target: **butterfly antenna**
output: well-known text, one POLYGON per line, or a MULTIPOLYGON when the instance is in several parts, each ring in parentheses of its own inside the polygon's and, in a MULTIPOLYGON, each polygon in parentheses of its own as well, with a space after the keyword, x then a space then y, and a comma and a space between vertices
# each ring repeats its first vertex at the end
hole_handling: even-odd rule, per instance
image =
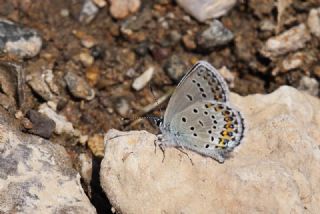
MULTIPOLYGON (((158 100, 155 96, 154 91, 150 83, 149 84, 150 91, 153 97, 157 107, 158 106, 160 105, 160 104, 158 100)), ((159 109, 161 117, 162 115, 163 117, 163 113, 161 107, 159 109)))

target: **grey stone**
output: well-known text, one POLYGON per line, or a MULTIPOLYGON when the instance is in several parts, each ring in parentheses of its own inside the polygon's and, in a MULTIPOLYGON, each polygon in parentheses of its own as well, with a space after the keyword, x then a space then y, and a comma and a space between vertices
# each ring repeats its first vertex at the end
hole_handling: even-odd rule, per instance
POLYGON ((225 45, 232 41, 234 37, 233 33, 228 29, 224 27, 224 26, 221 22, 217 20, 213 20, 213 21, 209 28, 208 28, 202 32, 199 33, 196 37, 196 41, 197 45, 200 50, 210 51, 217 47, 225 45))
POLYGON ((84 79, 72 72, 68 72, 65 76, 64 78, 67 84, 68 88, 72 95, 78 98, 87 100, 91 100, 94 98, 95 94, 94 90, 92 89, 84 79))
POLYGON ((173 81, 178 82, 179 82, 182 77, 183 77, 187 70, 187 66, 185 62, 178 56, 176 55, 172 55, 165 64, 164 67, 164 69, 167 74, 173 81))
POLYGON ((34 110, 29 110, 26 115, 29 120, 30 120, 32 124, 32 128, 27 130, 28 132, 39 136, 45 138, 50 138, 54 130, 56 125, 54 121, 46 116, 46 115, 40 113, 34 110))
POLYGON ((22 27, 10 21, 4 19, 0 19, 0 50, 2 50, 15 55, 22 58, 30 58, 36 56, 40 52, 42 44, 42 40, 37 31, 33 29, 22 27))

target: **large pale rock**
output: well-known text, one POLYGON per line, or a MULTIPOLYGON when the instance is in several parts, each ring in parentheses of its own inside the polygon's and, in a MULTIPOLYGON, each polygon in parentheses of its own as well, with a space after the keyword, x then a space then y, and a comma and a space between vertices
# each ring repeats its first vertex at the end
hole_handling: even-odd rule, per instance
POLYGON ((320 100, 290 87, 284 86, 271 94, 267 95, 255 95, 244 97, 232 94, 231 101, 244 115, 246 129, 242 144, 236 150, 231 153, 231 157, 221 164, 210 158, 204 157, 190 151, 186 151, 193 164, 185 154, 174 148, 166 148, 164 161, 162 162, 163 155, 158 147, 155 153, 154 141, 157 137, 144 131, 120 132, 113 130, 106 135, 106 146, 105 155, 101 165, 101 184, 113 206, 122 213, 268 213, 318 213, 320 209, 320 174, 320 100))
POLYGON ((74 170, 65 150, 62 146, 56 145, 48 141, 32 135, 26 135, 21 133, 15 128, 15 124, 6 116, 4 110, 0 107, 0 213, 47 213, 51 214, 58 213, 96 213, 95 209, 91 204, 81 186, 79 174, 74 170))

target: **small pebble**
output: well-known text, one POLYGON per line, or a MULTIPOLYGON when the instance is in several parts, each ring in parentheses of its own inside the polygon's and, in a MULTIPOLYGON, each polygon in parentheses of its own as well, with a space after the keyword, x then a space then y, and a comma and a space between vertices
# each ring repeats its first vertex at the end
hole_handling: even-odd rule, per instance
POLYGON ((110 4, 110 12, 113 17, 117 19, 123 19, 127 17, 127 16, 136 12, 137 12, 140 7, 141 3, 140 0, 109 0, 110 4))
POLYGON ((83 53, 80 53, 79 57, 82 64, 87 67, 92 65, 94 61, 94 59, 90 54, 86 52, 81 52, 83 53))
POLYGON ((134 90, 138 91, 145 87, 150 80, 152 79, 154 72, 154 67, 151 67, 149 68, 142 74, 134 80, 132 85, 133 89, 136 89, 134 90))
POLYGON ((24 128, 28 130, 33 128, 32 122, 27 118, 23 118, 21 122, 21 123, 23 127, 24 128))
POLYGON ((15 118, 18 119, 22 119, 24 116, 22 111, 18 110, 15 114, 15 118))
POLYGON ((169 60, 165 63, 164 68, 164 69, 167 74, 172 80, 176 82, 176 83, 180 81, 180 80, 184 75, 187 71, 187 66, 183 60, 178 56, 176 55, 174 55, 169 58, 169 60))
POLYGON ((32 89, 32 90, 42 98, 47 101, 52 99, 54 96, 45 80, 44 81, 44 76, 39 72, 35 72, 35 73, 28 75, 26 79, 27 79, 27 83, 32 89))
POLYGON ((161 61, 167 58, 171 53, 170 49, 168 48, 163 48, 155 46, 156 47, 150 47, 150 50, 153 57, 155 61, 161 61))
POLYGON ((148 53, 148 44, 146 43, 141 43, 134 49, 136 54, 139 56, 143 57, 147 55, 148 53))
POLYGON ((73 96, 78 98, 87 100, 91 100, 94 98, 95 94, 94 90, 91 88, 85 80, 72 72, 68 72, 65 76, 64 78, 67 84, 69 90, 73 96))
POLYGON ((276 57, 296 50, 301 49, 305 47, 307 42, 311 40, 311 36, 306 27, 304 24, 300 24, 300 25, 293 27, 277 36, 269 38, 266 43, 261 52, 264 56, 269 57, 276 57))
POLYGON ((124 97, 120 97, 115 100, 115 109, 118 114, 123 117, 127 117, 128 113, 129 113, 130 107, 128 102, 127 99, 123 98, 124 97))
POLYGON ((105 7, 107 3, 106 0, 93 0, 94 3, 100 8, 101 8, 105 7))
POLYGON ((84 47, 89 49, 90 48, 91 48, 97 44, 96 40, 91 36, 82 31, 79 31, 76 30, 72 31, 73 35, 79 39, 80 39, 82 46, 84 46, 84 47))
POLYGON ((302 91, 304 91, 313 96, 318 96, 319 94, 319 84, 317 80, 316 79, 305 76, 300 80, 299 84, 298 89, 302 91))
POLYGON ((104 50, 105 52, 104 48, 99 45, 96 45, 91 48, 91 54, 90 52, 91 56, 95 57, 93 58, 95 59, 103 59, 104 55, 104 50))
POLYGON ((309 13, 308 20, 307 19, 308 26, 312 34, 313 34, 319 38, 320 38, 320 8, 316 8, 318 9, 311 9, 309 13))
POLYGON ((27 124, 29 123, 24 122, 24 127, 28 129, 27 130, 28 132, 39 136, 44 138, 49 139, 51 136, 54 130, 56 125, 54 121, 45 115, 38 112, 34 110, 29 110, 26 115, 26 116, 30 121, 32 124, 32 126, 28 126, 27 124))
POLYGON ((99 79, 100 75, 100 69, 96 66, 93 65, 93 66, 88 67, 86 70, 86 78, 90 86, 95 86, 97 83, 99 79))
POLYGON ((92 0, 85 0, 83 4, 83 6, 80 13, 79 20, 81 22, 83 22, 87 24, 91 22, 96 16, 99 10, 99 8, 94 4, 92 0))
POLYGON ((60 15, 63 17, 69 17, 70 13, 68 9, 61 9, 60 11, 60 15))
POLYGON ((182 39, 183 44, 188 50, 192 50, 196 49, 197 45, 196 47, 196 44, 192 35, 187 34, 183 36, 182 39))
POLYGON ((209 51, 210 51, 217 47, 222 46, 227 44, 233 40, 234 36, 232 32, 226 28, 224 26, 221 22, 217 20, 213 20, 213 21, 209 28, 208 28, 202 32, 199 33, 196 37, 196 41, 197 45, 200 50, 209 51))
POLYGON ((94 155, 98 157, 103 157, 104 155, 104 137, 102 135, 96 134, 94 135, 88 139, 88 146, 94 155))

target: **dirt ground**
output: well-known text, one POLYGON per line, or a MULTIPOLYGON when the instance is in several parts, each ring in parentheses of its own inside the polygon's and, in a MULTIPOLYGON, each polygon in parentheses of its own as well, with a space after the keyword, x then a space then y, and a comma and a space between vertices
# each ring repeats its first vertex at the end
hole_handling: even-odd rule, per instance
MULTIPOLYGON (((273 1, 240 1, 227 15, 218 19, 234 34, 234 39, 228 44, 209 51, 201 49, 193 48, 192 43, 199 32, 209 27, 208 23, 200 23, 191 17, 172 0, 144 0, 136 13, 121 20, 117 20, 110 15, 109 4, 99 10, 95 18, 90 22, 79 21, 79 16, 83 4, 82 0, 45 0, 39 1, 17 0, 10 1, 0 0, 0 16, 20 24, 38 30, 43 40, 43 45, 39 55, 30 59, 24 59, 23 63, 27 76, 44 68, 52 69, 55 81, 59 89, 58 113, 64 115, 82 135, 92 136, 101 136, 112 128, 123 130, 144 129, 156 133, 156 129, 147 120, 143 120, 132 125, 128 125, 135 117, 152 114, 159 115, 165 110, 166 102, 156 106, 151 112, 144 112, 144 106, 155 103, 157 99, 175 87, 178 81, 170 77, 166 72, 166 68, 180 63, 187 70, 198 60, 205 60, 211 63, 215 68, 227 67, 234 78, 230 91, 243 95, 258 93, 270 93, 282 85, 288 85, 299 87, 301 77, 307 76, 320 81, 320 53, 319 44, 320 40, 314 37, 300 51, 306 55, 307 60, 300 67, 287 71, 281 68, 281 64, 291 53, 271 59, 262 55, 260 51, 268 38, 279 34, 300 23, 306 22, 310 9, 320 6, 318 0, 302 1, 294 0, 291 7, 282 14, 282 22, 278 22, 278 11, 273 1), (67 87, 63 77, 69 71, 73 71, 88 82, 90 86, 95 92, 95 98, 89 101, 73 97, 67 87), (132 89, 132 81, 150 67, 155 67, 155 72, 153 77, 146 87, 139 91, 132 89), (80 53, 89 53, 94 59, 93 63, 87 63, 79 58, 80 53), (84 37, 88 37, 94 41, 93 47, 86 48, 81 42, 84 37), (276 30, 262 30, 262 24, 268 22, 275 23, 276 30), (124 28, 129 28, 132 32, 128 33, 124 28), (179 62, 171 63, 175 60, 179 62)), ((77 169, 77 156, 81 153, 90 151, 87 145, 77 143, 77 139, 63 135, 53 135, 50 140, 66 147, 77 169)), ((91 184, 91 199, 98 209, 104 206, 104 195, 99 189, 98 175, 100 158, 96 157, 94 161, 94 174, 91 184)), ((34 92, 30 87, 25 86, 25 103, 20 111, 24 113, 31 109, 36 109, 45 101, 34 92)))

